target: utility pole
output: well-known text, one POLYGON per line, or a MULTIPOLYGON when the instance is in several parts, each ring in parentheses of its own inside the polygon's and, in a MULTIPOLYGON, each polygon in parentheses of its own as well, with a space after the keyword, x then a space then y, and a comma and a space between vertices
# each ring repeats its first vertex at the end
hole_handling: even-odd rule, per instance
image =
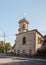
POLYGON ((4 46, 5 44, 5 31, 4 33, 4 46))
POLYGON ((3 33, 4 41, 4 46, 5 44, 5 36, 6 38, 4 30, 1 28, 0 29, 3 33))
POLYGON ((4 54, 5 52, 5 31, 3 36, 4 38, 4 54))
POLYGON ((1 28, 0 29, 3 33, 3 41, 4 51, 5 53, 5 36, 6 38, 4 30, 1 28))

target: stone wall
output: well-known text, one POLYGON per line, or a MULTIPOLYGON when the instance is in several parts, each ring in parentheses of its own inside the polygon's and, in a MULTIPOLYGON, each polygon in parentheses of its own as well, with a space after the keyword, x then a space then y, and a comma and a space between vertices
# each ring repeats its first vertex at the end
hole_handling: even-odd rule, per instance
POLYGON ((24 49, 25 51, 24 50, 25 54, 29 54, 31 52, 33 55, 35 52, 35 35, 36 37, 35 31, 31 31, 29 32, 16 35, 16 47, 15 45, 16 53, 17 53, 19 49, 19 53, 22 54, 24 49), (26 37, 26 44, 23 45, 23 37, 26 37))

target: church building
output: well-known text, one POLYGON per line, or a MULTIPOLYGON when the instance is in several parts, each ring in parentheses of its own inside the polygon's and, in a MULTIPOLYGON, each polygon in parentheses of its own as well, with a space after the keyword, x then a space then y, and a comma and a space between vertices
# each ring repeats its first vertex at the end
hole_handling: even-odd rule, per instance
POLYGON ((44 39, 43 35, 36 29, 30 30, 28 30, 28 28, 29 22, 24 18, 20 20, 19 20, 18 24, 19 22, 19 30, 18 28, 19 33, 17 34, 16 35, 16 40, 15 44, 16 42, 15 47, 15 53, 21 55, 26 55, 35 54, 36 53, 38 48, 40 48, 43 43, 44 39))

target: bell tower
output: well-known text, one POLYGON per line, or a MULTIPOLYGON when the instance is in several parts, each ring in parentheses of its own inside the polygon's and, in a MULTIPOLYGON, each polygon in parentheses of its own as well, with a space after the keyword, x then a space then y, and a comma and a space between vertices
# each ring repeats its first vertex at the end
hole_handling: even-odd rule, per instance
POLYGON ((19 33, 27 32, 28 30, 28 24, 29 24, 27 20, 24 18, 20 20, 19 23, 19 30, 18 28, 19 33))

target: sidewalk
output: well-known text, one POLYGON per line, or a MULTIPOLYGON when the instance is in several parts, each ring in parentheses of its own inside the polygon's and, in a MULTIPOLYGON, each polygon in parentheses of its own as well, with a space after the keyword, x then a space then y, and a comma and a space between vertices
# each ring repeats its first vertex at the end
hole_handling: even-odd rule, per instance
POLYGON ((32 60, 41 61, 45 61, 46 63, 46 59, 34 58, 27 58, 23 57, 25 58, 21 57, 11 57, 14 59, 26 60, 32 60))

